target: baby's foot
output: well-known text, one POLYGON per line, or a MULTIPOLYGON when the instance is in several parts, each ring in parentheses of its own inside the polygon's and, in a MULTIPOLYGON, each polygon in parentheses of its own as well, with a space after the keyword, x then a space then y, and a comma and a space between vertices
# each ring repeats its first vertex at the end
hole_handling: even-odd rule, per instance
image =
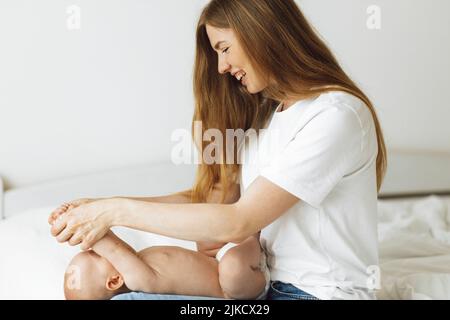
POLYGON ((74 200, 63 204, 50 214, 49 218, 48 220, 49 224, 53 225, 57 219, 61 218, 63 214, 64 214, 69 210, 76 208, 76 207, 96 201, 96 199, 86 198, 82 198, 80 199, 74 200))
POLYGON ((50 216, 48 221, 50 225, 53 225, 56 221, 62 217, 62 215, 66 213, 69 209, 73 208, 73 205, 72 205, 68 203, 64 203, 64 204, 57 208, 50 216))

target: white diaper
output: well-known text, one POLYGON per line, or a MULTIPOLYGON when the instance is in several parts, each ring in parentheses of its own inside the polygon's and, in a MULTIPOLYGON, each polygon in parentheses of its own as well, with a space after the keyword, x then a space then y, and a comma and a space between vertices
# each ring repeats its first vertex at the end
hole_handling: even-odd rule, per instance
MULTIPOLYGON (((266 298, 270 285, 270 271, 267 265, 267 261, 265 252, 262 249, 261 254, 261 259, 259 265, 259 269, 263 272, 266 282, 265 287, 263 291, 256 299, 257 300, 263 300, 266 298)), ((228 250, 238 245, 238 244, 229 242, 231 243, 228 243, 219 250, 216 255, 216 259, 220 262, 221 260, 228 250)))

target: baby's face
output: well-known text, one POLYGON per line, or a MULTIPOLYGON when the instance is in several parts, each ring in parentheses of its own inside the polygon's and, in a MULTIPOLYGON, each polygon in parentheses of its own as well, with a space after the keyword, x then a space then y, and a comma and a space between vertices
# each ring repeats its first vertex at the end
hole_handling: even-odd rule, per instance
POLYGON ((71 300, 104 300, 112 298, 113 296, 126 291, 122 276, 115 269, 107 260, 101 257, 91 250, 91 251, 82 252, 74 257, 66 271, 64 282, 64 291, 66 299, 71 300))

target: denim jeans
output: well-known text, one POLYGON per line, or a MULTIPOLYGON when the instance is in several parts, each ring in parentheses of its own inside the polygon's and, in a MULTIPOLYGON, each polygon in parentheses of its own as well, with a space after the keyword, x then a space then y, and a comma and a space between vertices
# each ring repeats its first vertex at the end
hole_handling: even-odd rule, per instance
MULTIPOLYGON (((278 281, 271 281, 269 290, 266 300, 318 300, 317 298, 301 290, 290 284, 286 284, 278 281)), ((158 294, 153 294, 138 292, 130 292, 132 293, 121 294, 113 297, 112 300, 228 300, 226 299, 216 298, 212 297, 192 296, 180 295, 158 294)))
POLYGON ((131 293, 121 294, 113 297, 111 300, 226 300, 228 299, 214 298, 216 297, 193 296, 182 295, 160 294, 155 294, 139 292, 129 292, 131 293))
POLYGON ((291 284, 284 283, 279 281, 272 281, 267 296, 267 300, 320 300, 309 293, 303 291, 296 287, 291 284))

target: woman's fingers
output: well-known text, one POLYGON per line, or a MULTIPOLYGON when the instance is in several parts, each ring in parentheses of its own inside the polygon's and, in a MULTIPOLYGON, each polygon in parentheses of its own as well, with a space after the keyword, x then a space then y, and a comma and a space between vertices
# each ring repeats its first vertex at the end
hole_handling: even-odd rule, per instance
POLYGON ((109 229, 105 231, 107 232, 102 233, 98 230, 94 229, 88 233, 84 238, 81 244, 80 249, 84 251, 91 249, 97 241, 104 237, 109 230, 109 229))
POLYGON ((79 244, 82 243, 83 239, 83 235, 82 234, 77 232, 77 233, 72 236, 68 242, 70 244, 68 245, 75 246, 79 244))
POLYGON ((51 230, 51 234, 56 237, 58 242, 69 242, 69 244, 73 246, 81 243, 82 249, 86 250, 92 247, 95 243, 97 241, 103 237, 109 229, 108 221, 101 210, 95 205, 90 204, 85 200, 79 200, 64 205, 55 211, 50 220, 52 224, 51 230))
POLYGON ((89 242, 85 240, 84 239, 81 243, 80 248, 83 251, 87 251, 91 249, 95 243, 96 242, 89 242))
POLYGON ((73 235, 73 231, 71 230, 72 229, 67 227, 59 233, 56 237, 57 241, 61 243, 68 241, 73 235))
POLYGON ((51 228, 51 234, 56 237, 57 236, 66 228, 66 220, 64 217, 60 217, 62 218, 55 220, 51 228))

